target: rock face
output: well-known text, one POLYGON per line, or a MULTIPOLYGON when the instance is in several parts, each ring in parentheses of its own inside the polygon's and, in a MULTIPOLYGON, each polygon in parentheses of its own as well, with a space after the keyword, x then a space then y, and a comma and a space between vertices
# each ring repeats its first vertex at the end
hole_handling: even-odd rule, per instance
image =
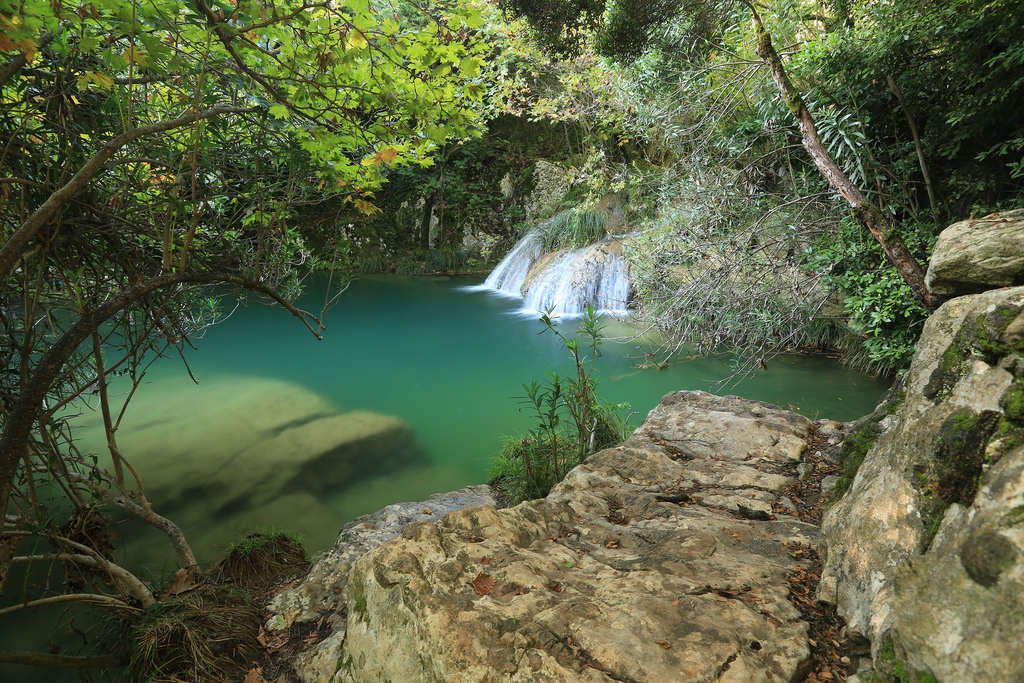
POLYGON ((962 221, 949 226, 940 235, 936 243, 926 276, 926 283, 937 303, 955 296, 980 292, 992 288, 1024 284, 1024 208, 980 218, 962 221))
POLYGON ((466 487, 456 491, 436 494, 423 501, 395 503, 376 512, 358 517, 344 526, 333 547, 319 557, 304 580, 298 586, 277 595, 269 608, 273 613, 297 621, 309 621, 325 616, 337 617, 344 607, 344 591, 352 563, 362 555, 387 541, 397 537, 402 530, 411 523, 435 521, 447 514, 459 509, 497 504, 488 485, 466 487))
MULTIPOLYGON (((812 424, 805 418, 765 404, 696 392, 677 392, 667 396, 626 443, 591 456, 545 498, 500 511, 488 505, 456 511, 436 522, 413 522, 398 537, 357 558, 349 570, 346 593, 347 631, 337 631, 306 656, 305 681, 547 681, 792 680, 808 660, 807 625, 789 599, 788 575, 808 564, 795 549, 816 543, 817 528, 786 514, 782 493, 803 453, 812 424)), ((311 601, 335 599, 329 590, 306 592, 311 601)))
POLYGON ((306 622, 323 619, 329 623, 332 634, 303 654, 292 664, 302 679, 308 681, 330 681, 338 667, 339 653, 345 634, 345 589, 353 562, 367 552, 394 538, 410 523, 435 521, 453 511, 469 507, 496 505, 489 486, 482 485, 434 495, 423 501, 395 503, 371 514, 360 516, 344 526, 333 547, 318 558, 305 578, 298 585, 275 596, 268 608, 272 615, 265 626, 271 632, 282 630, 295 622, 306 622))
POLYGON ((1024 660, 1015 646, 1024 634, 1024 385, 1024 286, 956 298, 944 304, 927 322, 906 380, 904 401, 881 424, 884 428, 866 455, 846 495, 825 514, 822 530, 828 548, 819 597, 834 603, 851 628, 871 638, 878 667, 931 674, 941 680, 1024 680, 1024 660))

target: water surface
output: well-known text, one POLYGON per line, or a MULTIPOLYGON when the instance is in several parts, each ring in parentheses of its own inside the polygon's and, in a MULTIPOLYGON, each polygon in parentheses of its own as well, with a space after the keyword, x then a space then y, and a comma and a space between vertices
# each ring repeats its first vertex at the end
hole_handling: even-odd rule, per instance
MULTIPOLYGON (((520 410, 521 385, 552 371, 570 373, 570 360, 562 344, 535 319, 520 316, 521 300, 467 289, 481 278, 364 277, 354 282, 330 313, 324 341, 316 341, 296 319, 280 310, 251 304, 208 332, 188 358, 199 385, 193 383, 176 357, 158 360, 130 406, 118 436, 122 450, 142 474, 156 508, 181 524, 203 563, 214 561, 230 543, 254 528, 296 531, 312 553, 330 545, 344 522, 388 504, 487 481, 491 459, 506 437, 531 427, 531 418, 520 410)), ((666 392, 681 389, 723 391, 796 408, 810 416, 849 420, 871 411, 884 389, 883 383, 822 358, 799 356, 776 358, 766 369, 726 389, 718 383, 732 371, 727 359, 685 359, 662 371, 636 369, 645 349, 637 344, 606 343, 596 367, 602 401, 631 403, 635 427, 666 392)), ((159 533, 133 522, 120 522, 115 529, 123 541, 121 561, 156 584, 176 567, 167 542, 159 533)), ((46 649, 49 638, 64 647, 79 637, 52 631, 61 610, 30 610, 0 627, 11 649, 46 649)), ((80 418, 82 447, 103 453, 99 413, 86 413, 80 418)), ((32 681, 42 673, 23 667, 0 667, 0 679, 32 681)), ((324 294, 313 286, 304 304, 315 310, 324 294)), ((564 321, 559 330, 571 335, 578 321, 564 321)), ((74 674, 45 674, 52 680, 74 680, 74 674)), ((91 618, 76 607, 78 624, 91 623, 91 618)), ((612 324, 611 334, 628 332, 621 324, 612 324)))
MULTIPOLYGON (((312 552, 331 543, 341 523, 394 501, 420 499, 432 493, 487 481, 491 460, 504 438, 531 427, 530 417, 521 410, 522 384, 552 371, 571 372, 565 347, 538 322, 515 314, 521 304, 513 299, 463 289, 478 279, 369 277, 355 281, 330 313, 324 341, 317 341, 293 318, 277 309, 250 305, 210 331, 188 358, 199 385, 191 381, 176 359, 158 361, 130 408, 119 438, 124 451, 150 481, 155 501, 179 519, 203 558, 210 561, 231 539, 251 527, 279 527, 300 532, 312 552), (357 445, 330 461, 305 464, 308 455, 354 439, 357 445), (203 488, 214 473, 235 485, 203 488), (384 437, 367 440, 361 457, 357 442, 377 429, 384 437), (274 489, 275 469, 290 480, 283 489, 274 489)), ((830 359, 801 356, 776 358, 766 369, 726 389, 718 383, 732 371, 727 359, 694 359, 677 362, 664 371, 636 369, 644 349, 636 344, 606 343, 596 367, 602 401, 631 403, 634 426, 669 391, 680 389, 723 391, 800 409, 805 415, 847 420, 871 411, 884 388, 879 381, 842 367, 830 359)), ((144 557, 164 542, 157 537, 135 550, 144 557)), ((88 445, 102 444, 96 428, 83 432, 88 445)), ((307 304, 315 308, 323 293, 312 288, 307 304)), ((559 329, 571 334, 578 323, 566 320, 559 329)), ((611 325, 611 334, 623 333, 622 325, 611 325)))

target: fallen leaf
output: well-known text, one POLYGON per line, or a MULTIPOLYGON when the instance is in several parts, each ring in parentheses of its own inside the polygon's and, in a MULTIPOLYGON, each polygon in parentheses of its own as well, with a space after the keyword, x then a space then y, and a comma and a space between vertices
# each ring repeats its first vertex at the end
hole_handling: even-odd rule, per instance
POLYGON ((679 600, 675 600, 670 603, 674 606, 678 606, 680 605, 680 601, 679 600))
POLYGON ((491 563, 491 558, 487 556, 484 556, 480 561, 481 564, 487 565, 491 563))
POLYGON ((667 650, 671 648, 671 644, 667 641, 663 640, 656 640, 655 642, 662 648, 667 650))
POLYGON ((479 573, 471 583, 475 591, 479 595, 484 596, 488 595, 493 591, 497 581, 492 577, 483 573, 479 573))
POLYGON ((261 667, 255 667, 249 671, 243 681, 243 683, 267 683, 265 678, 263 677, 261 667))

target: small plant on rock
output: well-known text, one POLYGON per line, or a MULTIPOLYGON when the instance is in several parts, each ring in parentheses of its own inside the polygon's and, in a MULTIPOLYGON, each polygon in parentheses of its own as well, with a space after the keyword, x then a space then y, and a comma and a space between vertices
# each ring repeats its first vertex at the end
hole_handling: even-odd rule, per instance
POLYGON ((583 345, 579 337, 568 337, 558 330, 549 315, 543 314, 544 332, 550 332, 561 340, 574 362, 575 375, 569 378, 550 372, 547 383, 541 384, 535 380, 524 386, 523 404, 536 418, 536 426, 523 435, 509 440, 492 467, 493 480, 501 483, 514 503, 544 496, 574 467, 595 451, 623 440, 627 431, 626 421, 621 417, 621 412, 628 408, 628 404, 601 404, 597 396, 593 365, 602 340, 600 317, 589 307, 576 334, 583 337, 583 345))

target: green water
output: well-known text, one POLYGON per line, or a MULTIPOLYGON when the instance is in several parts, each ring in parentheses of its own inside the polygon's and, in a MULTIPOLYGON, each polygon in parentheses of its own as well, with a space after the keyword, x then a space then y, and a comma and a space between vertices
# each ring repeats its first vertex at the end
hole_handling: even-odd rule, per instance
MULTIPOLYGON (((329 314, 324 341, 317 341, 293 318, 278 309, 249 305, 209 331, 188 358, 198 386, 189 379, 179 359, 158 360, 128 410, 118 439, 124 453, 141 472, 156 508, 180 523, 203 562, 213 561, 231 540, 254 528, 275 528, 299 532, 311 553, 329 546, 344 522, 388 504, 487 481, 490 461, 505 436, 525 430, 532 422, 518 407, 522 383, 544 378, 548 371, 570 372, 566 350, 538 321, 514 315, 519 301, 461 289, 480 279, 371 277, 356 280, 329 314), (354 444, 333 460, 310 460, 310 455, 346 442, 354 444)), ((799 356, 776 358, 762 371, 731 387, 717 384, 731 370, 725 359, 680 360, 664 371, 635 368, 645 349, 637 344, 607 343, 597 364, 599 394, 604 402, 630 402, 635 427, 666 392, 686 388, 729 393, 799 408, 807 416, 849 420, 871 411, 884 389, 883 383, 822 358, 799 356)), ((152 579, 175 567, 166 542, 157 532, 123 523, 124 562, 152 579)), ((98 414, 84 414, 80 431, 83 446, 103 451, 98 414)), ((306 305, 316 309, 324 293, 311 289, 306 305)), ((611 324, 610 334, 626 334, 623 325, 611 324)), ((576 323, 565 322, 560 329, 571 333, 576 323)))
MULTIPOLYGON (((158 506, 164 501, 192 539, 203 560, 210 561, 234 537, 252 527, 279 527, 299 532, 312 552, 328 546, 343 522, 396 501, 421 499, 432 493, 487 481, 490 459, 505 437, 530 427, 530 416, 520 411, 521 384, 551 371, 570 372, 568 355, 553 334, 542 334, 540 321, 515 316, 516 300, 462 289, 474 279, 375 277, 356 280, 329 314, 324 341, 317 341, 295 319, 279 310, 251 305, 210 330, 188 359, 200 385, 193 384, 177 359, 166 358, 151 369, 148 382, 132 402, 119 437, 123 451, 143 473, 158 506), (334 471, 337 464, 319 463, 323 471, 303 474, 306 485, 273 491, 275 470, 304 459, 303 449, 322 450, 347 437, 348 421, 320 421, 303 431, 281 432, 281 427, 336 413, 355 413, 361 429, 390 428, 403 423, 409 428, 378 445, 356 471, 334 471), (228 480, 241 478, 231 490, 202 488, 213 472, 228 480), (244 494, 258 489, 273 499, 244 494)), ((635 344, 607 343, 597 365, 601 400, 631 403, 637 425, 664 393, 679 389, 722 391, 799 408, 807 415, 847 420, 871 411, 884 388, 880 382, 822 358, 784 357, 737 385, 724 388, 717 383, 731 371, 725 359, 694 359, 677 363, 664 371, 635 368, 644 349, 635 344)), ((152 536, 134 549, 146 561, 164 545, 162 538, 152 536)), ((91 416, 92 428, 81 431, 85 443, 101 450, 97 416, 91 416)), ((313 309, 323 297, 314 288, 305 303, 313 309)), ((567 320, 561 330, 573 332, 576 323, 567 320)), ((612 323, 609 334, 629 331, 612 323)))

